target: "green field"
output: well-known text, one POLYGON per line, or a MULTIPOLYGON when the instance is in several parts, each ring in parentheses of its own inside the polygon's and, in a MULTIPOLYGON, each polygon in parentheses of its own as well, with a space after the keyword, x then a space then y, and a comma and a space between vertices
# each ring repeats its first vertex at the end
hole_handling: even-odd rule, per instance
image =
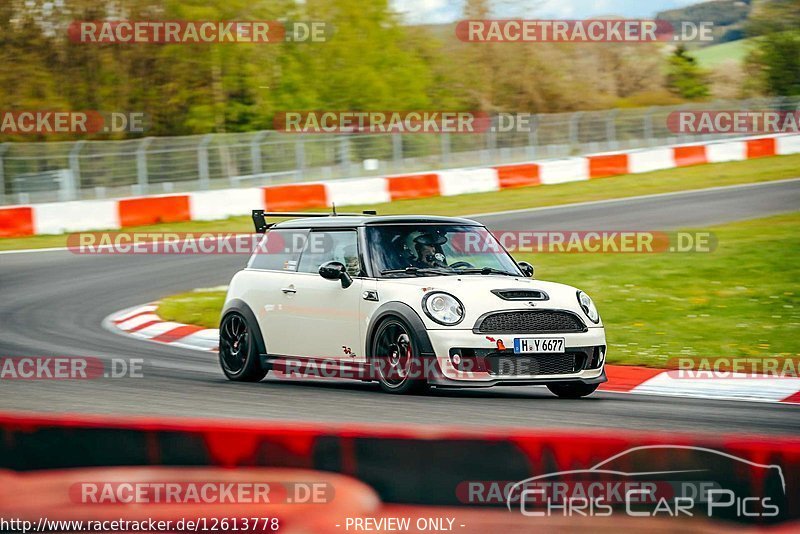
MULTIPOLYGON (((398 201, 390 203, 343 207, 343 211, 360 211, 366 209, 375 209, 381 214, 409 214, 462 215, 608 199, 702 188, 794 178, 800 176, 800 154, 732 162, 702 165, 631 175, 625 175, 581 182, 501 190, 497 192, 398 201)), ((243 216, 220 221, 196 221, 180 223, 168 223, 136 227, 139 232, 251 232, 253 228, 250 217, 243 216)), ((66 247, 66 235, 46 235, 33 237, 0 239, 0 250, 57 247, 66 247)), ((261 202, 254 201, 254 209, 261 202)))
POLYGON ((217 290, 199 290, 170 296, 164 299, 159 303, 158 314, 162 319, 181 323, 198 325, 208 328, 218 328, 221 310, 224 303, 225 291, 217 290))
POLYGON ((744 39, 696 49, 691 51, 691 55, 696 58, 701 67, 708 68, 712 68, 720 66, 726 62, 731 61, 738 63, 742 63, 752 48, 752 41, 748 39, 744 39))
MULTIPOLYGON (((582 288, 592 295, 603 317, 609 346, 608 362, 663 367, 670 358, 681 356, 725 357, 740 356, 757 357, 778 356, 800 358, 800 297, 797 286, 800 275, 800 244, 797 233, 800 217, 799 213, 753 220, 709 228, 718 238, 717 249, 709 253, 603 254, 519 254, 515 259, 531 261, 536 267, 537 278, 561 282, 582 288)), ((217 328, 224 292, 219 291, 178 294, 163 300, 158 313, 165 319, 217 328)))

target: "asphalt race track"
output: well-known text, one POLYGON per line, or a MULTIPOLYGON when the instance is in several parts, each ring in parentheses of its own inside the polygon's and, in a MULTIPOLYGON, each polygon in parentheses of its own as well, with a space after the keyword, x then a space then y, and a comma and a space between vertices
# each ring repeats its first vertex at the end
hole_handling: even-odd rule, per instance
MULTIPOLYGON (((240 256, 78 256, 65 250, 0 254, 0 356, 66 355, 145 359, 143 378, 54 381, 4 380, 0 386, 0 410, 273 419, 294 421, 361 422, 537 427, 595 427, 666 431, 795 434, 800 426, 800 408, 789 405, 601 393, 579 401, 558 400, 545 389, 531 387, 436 391, 425 397, 406 397, 381 394, 376 385, 353 382, 310 382, 267 380, 256 385, 227 382, 218 367, 216 356, 123 337, 101 327, 102 320, 111 313, 181 291, 225 284, 247 259, 240 256)), ((800 209, 800 179, 696 192, 514 212, 478 217, 494 229, 534 230, 593 229, 654 230, 702 226, 792 211, 800 209)))

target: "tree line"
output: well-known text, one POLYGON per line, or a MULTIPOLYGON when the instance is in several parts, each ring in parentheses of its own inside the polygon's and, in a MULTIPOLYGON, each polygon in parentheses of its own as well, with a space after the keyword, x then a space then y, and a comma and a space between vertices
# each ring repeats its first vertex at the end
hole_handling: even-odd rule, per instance
MULTIPOLYGON (((707 74, 695 67, 684 51, 665 52, 664 44, 466 43, 455 38, 454 25, 409 25, 393 10, 389 0, 72 0, 5 0, 0 6, 0 110, 69 110, 142 111, 148 118, 148 135, 178 135, 270 129, 276 112, 290 110, 392 110, 439 109, 544 113, 677 103, 714 96, 707 74), (248 20, 325 21, 334 31, 326 42, 284 42, 277 44, 87 44, 70 41, 67 30, 73 20, 248 20)), ((754 74, 742 92, 770 94, 798 94, 797 53, 799 24, 786 21, 796 3, 777 0, 789 8, 762 7, 758 13, 758 31, 767 45, 747 63, 754 74)), ((463 18, 491 18, 492 4, 487 0, 466 0, 463 18)))

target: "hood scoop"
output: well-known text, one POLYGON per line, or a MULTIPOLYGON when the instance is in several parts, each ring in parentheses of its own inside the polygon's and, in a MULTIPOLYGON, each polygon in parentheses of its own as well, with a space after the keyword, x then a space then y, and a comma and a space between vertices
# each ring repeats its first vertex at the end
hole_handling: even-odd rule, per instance
POLYGON ((492 293, 505 300, 514 301, 545 301, 549 299, 549 296, 544 292, 540 290, 522 289, 496 289, 491 291, 492 293))

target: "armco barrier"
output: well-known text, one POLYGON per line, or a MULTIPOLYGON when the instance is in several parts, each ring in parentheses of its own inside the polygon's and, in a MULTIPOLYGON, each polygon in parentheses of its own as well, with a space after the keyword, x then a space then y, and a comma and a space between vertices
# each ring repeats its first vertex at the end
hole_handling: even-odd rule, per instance
POLYGON ((629 153, 629 166, 631 174, 642 173, 673 168, 675 167, 674 148, 663 147, 663 148, 646 149, 629 153))
MULTIPOLYGON (((782 512, 770 521, 800 518, 800 437, 667 434, 620 431, 497 429, 408 428, 355 425, 298 425, 285 423, 136 418, 0 414, 0 468, 22 471, 103 466, 158 466, 282 467, 334 472, 354 477, 375 489, 384 502, 432 505, 465 505, 465 484, 476 481, 520 481, 533 476, 568 470, 584 470, 620 455, 604 468, 626 473, 692 473, 686 480, 711 482, 734 490, 737 496, 769 496, 782 512)), ((671 482, 682 474, 669 474, 671 482)), ((581 401, 590 409, 592 401, 581 401)))
POLYGON ((107 230, 166 222, 194 220, 216 220, 239 215, 248 215, 252 209, 284 211, 362 204, 369 205, 407 199, 496 191, 507 188, 579 181, 630 173, 634 174, 691 165, 739 160, 776 155, 800 153, 800 136, 783 135, 717 141, 708 143, 663 147, 481 168, 451 169, 436 172, 373 178, 361 178, 198 192, 100 201, 80 201, 22 206, 0 207, 0 237, 8 237, 94 230, 107 230))
POLYGON ((747 158, 747 147, 745 142, 741 141, 734 141, 729 142, 710 144, 706 146, 706 157, 708 163, 715 163, 731 161, 739 161, 747 158))
POLYGON ((628 174, 630 171, 627 154, 612 154, 608 155, 588 156, 590 178, 595 178, 606 177, 615 175, 628 174))
POLYGON ((496 170, 490 168, 488 169, 460 169, 444 171, 439 171, 439 178, 440 194, 443 196, 453 196, 463 194, 498 191, 500 188, 496 170))
POLYGON ((793 136, 783 136, 775 137, 776 147, 776 153, 780 155, 785 154, 789 154, 800 153, 800 135, 793 136))
POLYGON ((191 220, 219 220, 234 216, 250 215, 252 209, 251 204, 263 194, 260 188, 243 188, 239 189, 232 189, 196 192, 189 195, 190 203, 191 220))
POLYGON ((33 216, 33 210, 31 207, 23 206, 19 207, 4 208, 0 209, 0 237, 10 237, 35 235, 33 216))
POLYGON ((540 179, 542 184, 546 185, 588 180, 589 178, 589 168, 588 159, 584 157, 574 157, 554 160, 550 160, 539 162, 540 179))
POLYGON ((763 139, 747 140, 747 151, 746 158, 750 159, 762 157, 767 157, 776 155, 776 140, 773 138, 761 138, 763 139))
POLYGON ((330 206, 334 205, 338 206, 343 205, 386 203, 391 201, 391 197, 389 191, 386 179, 382 178, 365 178, 363 179, 333 180, 325 183, 326 199, 326 205, 330 206))
POLYGON ((273 186, 263 188, 264 198, 263 200, 264 204, 255 206, 251 209, 257 209, 263 205, 269 206, 272 211, 287 211, 312 208, 326 207, 326 195, 325 186, 321 183, 315 183, 313 184, 296 184, 273 186))
POLYGON ((674 158, 675 166, 679 167, 709 163, 706 156, 706 146, 702 145, 692 145, 690 146, 679 146, 674 148, 674 158))
POLYGON ((125 199, 119 200, 119 211, 120 223, 122 227, 129 227, 169 222, 179 222, 191 220, 189 195, 171 195, 167 196, 145 197, 125 199))
POLYGON ((419 174, 402 176, 391 176, 387 178, 390 193, 392 201, 397 200, 438 196, 440 190, 438 174, 434 173, 419 174))
MULTIPOLYGON (((96 200, 94 201, 73 201, 39 204, 33 206, 35 217, 35 229, 37 234, 56 234, 73 231, 87 231, 99 228, 121 228, 121 219, 122 201, 108 200, 96 200)), ((131 222, 130 218, 125 222, 131 222)))
POLYGON ((505 165, 495 167, 498 177, 500 189, 531 186, 540 184, 539 171, 539 165, 532 163, 525 164, 505 165))

